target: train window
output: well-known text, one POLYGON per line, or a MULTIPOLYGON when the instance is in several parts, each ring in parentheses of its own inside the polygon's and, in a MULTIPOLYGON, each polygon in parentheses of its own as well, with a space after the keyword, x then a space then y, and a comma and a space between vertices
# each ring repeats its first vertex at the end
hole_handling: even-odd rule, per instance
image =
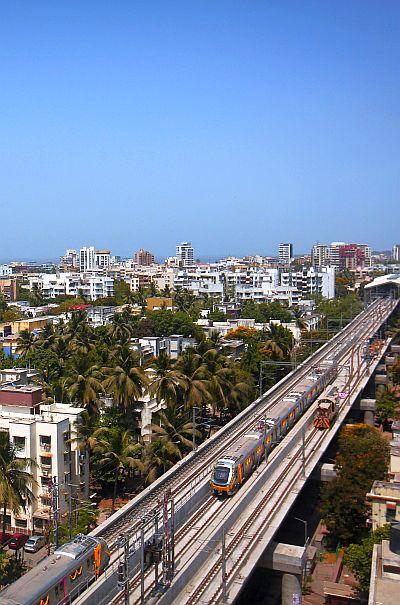
POLYGON ((41 598, 39 602, 38 601, 38 605, 49 605, 49 595, 48 593, 45 597, 41 598))

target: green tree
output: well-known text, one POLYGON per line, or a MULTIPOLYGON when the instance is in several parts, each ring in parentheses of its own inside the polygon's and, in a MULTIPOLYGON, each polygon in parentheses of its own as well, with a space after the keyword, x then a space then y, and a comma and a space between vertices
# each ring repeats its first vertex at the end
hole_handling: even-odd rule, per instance
POLYGON ((93 452, 99 456, 98 463, 99 470, 105 474, 105 478, 110 477, 113 484, 112 507, 112 514, 115 509, 115 502, 117 495, 118 482, 125 481, 126 474, 135 469, 143 471, 143 465, 139 458, 142 450, 142 446, 134 440, 130 432, 127 430, 121 431, 118 427, 110 428, 103 428, 96 429, 93 435, 93 452))
POLYGON ((0 587, 5 586, 14 582, 26 571, 26 566, 21 559, 4 552, 0 552, 0 587))
POLYGON ((20 457, 18 454, 18 448, 10 441, 9 434, 4 431, 0 431, 0 502, 2 509, 2 528, 3 534, 6 530, 6 512, 9 508, 15 515, 26 505, 24 504, 33 502, 34 496, 31 488, 35 481, 32 474, 26 469, 36 466, 36 462, 30 458, 20 457))
POLYGON ((390 525, 389 524, 378 528, 367 537, 360 542, 362 543, 350 544, 346 550, 344 557, 344 562, 354 574, 359 584, 359 588, 363 591, 368 592, 370 583, 371 569, 372 560, 374 545, 380 543, 384 540, 389 539, 390 531, 390 525))
POLYGON ((365 499, 366 493, 370 490, 374 480, 384 480, 387 475, 389 456, 389 448, 387 442, 375 428, 360 423, 360 425, 348 425, 341 431, 338 442, 339 450, 336 458, 335 469, 338 475, 331 482, 324 485, 322 495, 322 504, 321 511, 324 521, 332 536, 343 544, 360 541, 366 535, 366 522, 369 511, 365 499))

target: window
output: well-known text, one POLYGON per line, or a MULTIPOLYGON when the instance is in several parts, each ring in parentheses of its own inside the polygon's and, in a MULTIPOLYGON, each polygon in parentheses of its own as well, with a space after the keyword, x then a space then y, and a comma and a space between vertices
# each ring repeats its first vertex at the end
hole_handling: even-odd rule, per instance
POLYGON ((16 518, 15 521, 15 526, 19 528, 27 528, 27 520, 25 519, 20 519, 16 518))
POLYGON ((50 468, 51 466, 51 457, 45 456, 40 456, 40 464, 43 466, 50 468))
POLYGON ((396 518, 396 504, 394 503, 387 502, 386 505, 386 521, 389 522, 394 521, 396 518))
POLYGON ((21 436, 14 436, 13 439, 14 446, 19 450, 25 450, 26 444, 26 438, 21 436))

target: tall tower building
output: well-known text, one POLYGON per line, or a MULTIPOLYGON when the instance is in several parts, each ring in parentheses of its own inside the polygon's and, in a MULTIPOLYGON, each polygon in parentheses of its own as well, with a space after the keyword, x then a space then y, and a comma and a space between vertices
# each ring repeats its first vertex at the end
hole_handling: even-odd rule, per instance
POLYGON ((81 273, 92 271, 96 270, 96 254, 94 246, 84 247, 80 249, 79 256, 79 269, 81 273))
POLYGON ((143 249, 139 249, 134 255, 135 263, 142 266, 149 266, 153 264, 155 259, 154 260, 154 255, 150 252, 143 249))
POLYGON ((393 259, 395 262, 399 262, 400 260, 400 244, 394 244, 392 250, 392 255, 393 259))
POLYGON ((344 243, 346 242, 332 242, 329 248, 329 264, 338 268, 339 268, 341 264, 340 249, 347 244, 344 243))
POLYGON ((325 266, 329 264, 329 247, 324 244, 316 243, 318 244, 314 245, 311 252, 312 266, 320 267, 325 266))
POLYGON ((176 246, 176 256, 179 266, 186 268, 187 267, 192 267, 194 264, 194 251, 191 242, 182 242, 176 246))
POLYGON ((291 243, 280 243, 279 246, 279 262, 282 264, 286 265, 290 265, 293 259, 293 244, 291 243))

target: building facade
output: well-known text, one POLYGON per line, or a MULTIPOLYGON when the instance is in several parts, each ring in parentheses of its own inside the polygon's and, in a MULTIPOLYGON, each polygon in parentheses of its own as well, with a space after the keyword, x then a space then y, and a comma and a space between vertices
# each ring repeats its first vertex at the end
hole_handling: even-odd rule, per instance
POLYGON ((143 249, 140 249, 135 253, 134 258, 136 264, 142 266, 149 266, 153 264, 155 260, 154 255, 150 252, 143 249))
POLYGON ((192 246, 191 242, 182 242, 176 246, 176 254, 177 262, 179 267, 192 267, 194 264, 194 250, 192 246))
POLYGON ((279 246, 279 263, 283 265, 289 265, 292 263, 293 257, 293 244, 291 243, 280 243, 279 246))
POLYGON ((27 386, 18 388, 6 386, 0 389, 0 431, 6 432, 12 442, 18 449, 18 455, 23 458, 33 459, 38 463, 28 468, 35 481, 31 487, 34 497, 33 502, 21 508, 16 515, 10 510, 6 510, 6 531, 36 534, 42 533, 52 517, 52 510, 54 498, 54 490, 57 489, 59 498, 59 517, 67 516, 70 493, 69 485, 77 485, 75 496, 79 499, 88 494, 88 476, 87 467, 79 451, 75 436, 75 423, 83 409, 64 404, 40 405, 41 393, 36 392, 39 387, 27 386))

